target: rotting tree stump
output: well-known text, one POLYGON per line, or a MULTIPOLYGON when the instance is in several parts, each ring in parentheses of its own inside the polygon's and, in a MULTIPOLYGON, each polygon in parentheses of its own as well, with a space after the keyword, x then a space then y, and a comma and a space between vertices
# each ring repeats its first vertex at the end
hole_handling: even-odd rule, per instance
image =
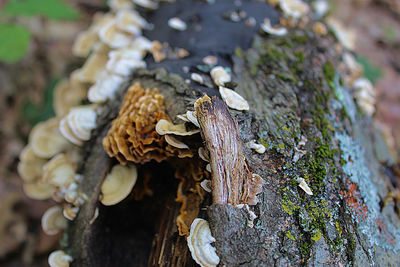
POLYGON ((150 173, 153 195, 136 202, 132 196, 116 206, 104 207, 98 201, 102 181, 115 160, 109 158, 102 146, 102 141, 118 111, 125 91, 134 82, 139 82, 145 88, 157 88, 163 95, 167 113, 173 122, 178 123, 176 116, 192 109, 196 100, 204 95, 220 97, 216 87, 186 82, 191 72, 208 73, 201 59, 209 54, 218 57, 218 65, 231 68, 234 89, 250 103, 250 112, 229 111, 233 119, 237 121, 239 134, 243 144, 255 139, 267 148, 265 153, 259 154, 244 146, 243 154, 249 167, 265 181, 258 205, 249 207, 257 216, 252 227, 248 227, 249 213, 232 205, 214 203, 210 196, 205 197, 198 216, 207 220, 210 224, 221 266, 247 266, 330 265, 334 266, 399 265, 400 235, 399 204, 389 197, 394 188, 389 178, 390 172, 384 163, 393 163, 379 131, 371 119, 362 115, 355 105, 350 89, 343 85, 337 67, 341 58, 332 35, 320 37, 311 30, 311 22, 302 28, 292 28, 285 37, 269 37, 260 33, 259 27, 247 27, 244 22, 235 23, 224 18, 228 11, 243 10, 259 22, 268 16, 273 24, 278 22, 279 12, 260 1, 241 1, 240 7, 230 0, 222 0, 212 4, 194 0, 162 3, 156 11, 146 13, 147 19, 155 25, 154 30, 144 32, 145 37, 188 50, 191 54, 183 59, 167 59, 156 64, 151 57, 146 58, 147 69, 137 70, 126 84, 121 87, 115 100, 107 103, 91 141, 85 145, 86 158, 79 171, 84 175, 83 190, 89 197, 74 221, 70 223, 62 241, 63 249, 74 258, 72 266, 196 266, 190 255, 185 238, 178 235, 176 220, 181 205, 175 201, 178 181, 174 177, 175 161, 153 162, 139 166, 139 180, 142 173, 150 173), (189 22, 187 31, 177 32, 168 27, 167 20, 175 15, 189 22), (297 178, 305 178, 314 194, 309 197, 298 185, 297 178), (91 223, 96 207, 100 208, 99 217, 91 223), (303 146, 299 144, 301 140, 307 140, 303 146), (184 72, 183 67, 188 67, 189 73, 184 72))

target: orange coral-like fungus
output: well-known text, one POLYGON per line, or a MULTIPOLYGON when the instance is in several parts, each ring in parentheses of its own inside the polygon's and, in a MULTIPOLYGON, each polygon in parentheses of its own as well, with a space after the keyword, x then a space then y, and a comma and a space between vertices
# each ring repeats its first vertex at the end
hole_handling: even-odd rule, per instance
POLYGON ((163 95, 160 94, 157 89, 152 90, 143 88, 139 83, 136 83, 129 88, 124 97, 123 102, 118 117, 112 121, 112 126, 107 135, 103 140, 103 146, 110 157, 116 157, 121 164, 126 164, 127 162, 144 163, 154 160, 160 162, 173 155, 182 153, 177 149, 170 147, 165 141, 164 136, 159 135, 155 130, 156 123, 162 119, 170 120, 165 112, 165 108, 163 102, 163 95))

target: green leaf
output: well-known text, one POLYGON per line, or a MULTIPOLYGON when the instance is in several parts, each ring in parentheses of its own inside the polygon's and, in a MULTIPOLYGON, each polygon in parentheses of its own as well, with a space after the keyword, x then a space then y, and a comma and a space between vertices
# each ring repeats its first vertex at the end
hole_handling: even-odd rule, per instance
POLYGON ((59 20, 64 19, 69 20, 73 20, 78 18, 79 12, 76 10, 68 6, 61 0, 9 0, 5 6, 2 12, 4 15, 17 16, 30 16, 41 15, 47 18, 52 19, 59 20))
POLYGON ((47 86, 43 92, 43 105, 38 105, 30 100, 27 100, 23 106, 22 113, 22 119, 28 123, 33 126, 40 122, 48 119, 55 116, 55 113, 53 107, 53 96, 54 90, 56 86, 60 79, 54 79, 49 82, 47 86))
POLYGON ((360 56, 356 56, 356 61, 362 65, 364 69, 364 76, 368 79, 374 84, 383 76, 383 74, 382 70, 377 67, 370 62, 367 58, 360 56))
POLYGON ((13 24, 0 24, 0 60, 9 63, 13 63, 18 61, 24 57, 28 49, 31 37, 31 33, 24 27, 19 25, 13 24))

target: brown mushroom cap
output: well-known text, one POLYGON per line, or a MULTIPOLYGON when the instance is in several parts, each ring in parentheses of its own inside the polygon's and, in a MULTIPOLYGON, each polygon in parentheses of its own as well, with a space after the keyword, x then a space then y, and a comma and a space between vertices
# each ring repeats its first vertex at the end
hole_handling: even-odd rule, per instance
POLYGON ((102 192, 101 203, 107 206, 114 205, 118 203, 127 197, 130 193, 136 182, 137 178, 137 169, 135 165, 125 166, 119 165, 115 165, 110 172, 106 177, 101 187, 101 194, 102 192))

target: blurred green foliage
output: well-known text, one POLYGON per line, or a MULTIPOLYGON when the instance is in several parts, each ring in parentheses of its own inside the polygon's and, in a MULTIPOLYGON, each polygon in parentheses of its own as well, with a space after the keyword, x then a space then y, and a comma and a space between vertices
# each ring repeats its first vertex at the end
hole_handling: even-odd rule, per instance
POLYGON ((40 106, 30 100, 29 100, 23 105, 23 109, 21 113, 22 115, 22 119, 26 122, 33 126, 39 122, 43 121, 55 116, 55 113, 53 107, 53 98, 54 90, 56 86, 60 79, 52 79, 49 83, 43 92, 43 97, 41 98, 43 101, 40 106))
POLYGON ((2 12, 4 15, 17 16, 34 16, 41 15, 46 18, 53 19, 59 19, 72 20, 77 19, 79 14, 78 11, 70 7, 60 0, 9 0, 6 4, 2 12))
MULTIPOLYGON (((0 13, 0 17, 4 20, 8 17, 21 17, 42 16, 45 18, 57 20, 74 20, 78 18, 79 12, 66 4, 61 0, 8 0, 0 13)), ((17 24, 9 24, 0 24, 0 61, 8 63, 14 63, 22 59, 28 50, 31 37, 31 35, 26 28, 17 24)))
POLYGON ((8 63, 12 63, 17 61, 21 59, 27 52, 31 36, 31 33, 24 27, 19 25, 13 24, 0 24, 0 60, 8 63))
POLYGON ((383 74, 382 70, 377 67, 370 62, 367 58, 360 56, 356 56, 356 61, 362 65, 364 69, 364 76, 368 79, 374 84, 383 76, 383 74))

